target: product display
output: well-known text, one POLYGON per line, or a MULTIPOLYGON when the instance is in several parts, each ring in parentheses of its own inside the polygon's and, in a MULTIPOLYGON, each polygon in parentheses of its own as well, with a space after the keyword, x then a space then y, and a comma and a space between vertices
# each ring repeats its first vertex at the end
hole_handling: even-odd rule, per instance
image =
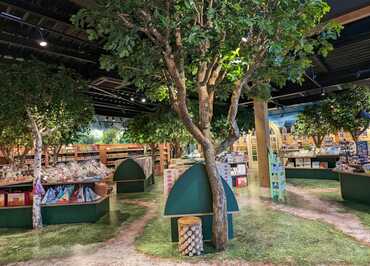
MULTIPOLYGON (((248 183, 247 175, 248 173, 248 164, 246 161, 245 154, 241 152, 227 152, 229 153, 223 152, 225 153, 221 153, 217 158, 217 161, 221 163, 225 163, 229 165, 230 169, 230 173, 232 181, 232 186, 237 187, 246 186, 248 183)), ((229 183, 227 179, 226 181, 229 183)))
POLYGON ((269 155, 269 160, 270 180, 271 196, 274 201, 285 201, 286 197, 286 183, 285 170, 283 165, 281 161, 275 153, 270 152, 269 155))
POLYGON ((112 172, 102 163, 92 160, 87 162, 78 163, 73 161, 66 164, 62 163, 58 164, 54 167, 43 168, 42 173, 43 182, 48 183, 60 183, 77 182, 81 182, 85 181, 87 182, 96 181, 100 180, 112 172))
POLYGON ((42 200, 42 204, 48 205, 49 204, 58 204, 77 203, 90 202, 95 201, 101 198, 100 196, 95 193, 91 187, 82 185, 77 186, 73 185, 67 185, 63 186, 50 187, 47 191, 42 200))

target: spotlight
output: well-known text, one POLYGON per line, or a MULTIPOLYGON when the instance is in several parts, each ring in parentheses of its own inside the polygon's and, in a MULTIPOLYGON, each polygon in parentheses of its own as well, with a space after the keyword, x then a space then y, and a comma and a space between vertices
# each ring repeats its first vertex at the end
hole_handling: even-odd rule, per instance
POLYGON ((39 30, 40 38, 39 42, 38 42, 41 47, 46 47, 48 44, 46 40, 44 38, 42 32, 43 29, 41 27, 39 30))
POLYGON ((41 47, 45 47, 49 44, 44 40, 41 40, 40 42, 39 40, 39 44, 41 47))
POLYGON ((147 102, 146 101, 146 98, 142 98, 141 101, 143 103, 147 102))
POLYGON ((130 101, 134 102, 135 100, 135 98, 131 96, 130 99, 130 101))
POLYGON ((321 92, 321 96, 325 96, 326 94, 324 89, 322 89, 321 92))

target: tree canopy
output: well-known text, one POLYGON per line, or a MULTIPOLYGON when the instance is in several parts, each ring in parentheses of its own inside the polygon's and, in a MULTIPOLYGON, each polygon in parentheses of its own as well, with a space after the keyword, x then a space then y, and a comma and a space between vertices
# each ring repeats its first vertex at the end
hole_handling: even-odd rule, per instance
POLYGON ((370 124, 370 120, 360 115, 361 111, 365 111, 370 109, 370 87, 363 85, 348 84, 343 86, 343 91, 338 93, 335 95, 330 97, 325 106, 328 120, 333 127, 338 131, 342 129, 347 132, 349 132, 355 141, 357 141, 360 135, 368 128, 370 124))
POLYGON ((312 65, 311 57, 315 54, 326 55, 332 48, 329 41, 336 38, 340 28, 332 23, 322 23, 321 20, 330 9, 327 3, 321 0, 287 0, 281 1, 259 0, 242 1, 238 0, 216 1, 212 0, 204 1, 193 0, 173 1, 127 0, 129 1, 103 0, 91 9, 82 9, 73 19, 73 23, 86 31, 91 40, 103 39, 105 49, 109 53, 101 58, 101 66, 106 69, 117 69, 122 78, 129 81, 149 95, 169 99, 173 108, 188 131, 202 146, 214 201, 213 240, 217 250, 225 249, 227 240, 226 203, 222 183, 215 166, 215 155, 234 143, 239 137, 239 128, 236 120, 239 100, 242 94, 267 100, 270 96, 271 85, 282 87, 287 81, 301 82, 306 69, 312 65), (226 109, 229 132, 226 138, 218 141, 214 139, 212 132, 212 122, 215 100, 222 100, 229 103, 226 109), (198 101, 198 121, 194 120, 188 109, 189 97, 198 101))
POLYGON ((323 103, 312 105, 306 107, 302 113, 299 113, 297 120, 294 125, 294 130, 295 128, 294 134, 298 136, 304 136, 312 138, 317 148, 320 148, 323 140, 326 135, 330 134, 335 132, 335 128, 330 124, 329 118, 324 106, 323 107, 323 103))

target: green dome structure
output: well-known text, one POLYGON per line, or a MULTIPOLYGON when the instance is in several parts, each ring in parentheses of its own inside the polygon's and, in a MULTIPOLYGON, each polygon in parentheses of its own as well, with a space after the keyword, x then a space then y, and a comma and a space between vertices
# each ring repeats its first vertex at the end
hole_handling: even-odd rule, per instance
POLYGON ((149 176, 145 176, 144 170, 142 168, 135 160, 131 158, 126 158, 128 159, 123 160, 116 169, 113 178, 114 181, 116 181, 117 193, 128 193, 143 192, 147 191, 150 186, 154 183, 154 178, 153 174, 149 176))
MULTIPOLYGON (((211 240, 212 232, 212 219, 213 215, 212 206, 212 194, 206 170, 203 163, 199 163, 194 165, 190 168, 177 180, 168 196, 165 207, 164 215, 171 218, 171 237, 173 242, 177 242, 178 238, 177 219, 184 216, 196 216, 202 218, 203 240, 211 240)), ((239 212, 238 203, 232 190, 226 182, 222 179, 224 190, 226 195, 228 218, 228 235, 229 239, 233 239, 233 224, 232 217, 233 213, 239 212)))

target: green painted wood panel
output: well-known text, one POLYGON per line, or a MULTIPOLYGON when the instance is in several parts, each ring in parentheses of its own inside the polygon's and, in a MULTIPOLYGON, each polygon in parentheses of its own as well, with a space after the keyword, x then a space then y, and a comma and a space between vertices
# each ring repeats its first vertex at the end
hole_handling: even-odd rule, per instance
POLYGON ((116 169, 113 178, 114 181, 131 180, 142 180, 146 179, 144 172, 140 165, 133 159, 129 158, 128 158, 123 161, 120 164, 116 169))
MULTIPOLYGON (((199 163, 194 165, 190 168, 177 180, 168 196, 164 214, 168 216, 172 216, 194 214, 203 214, 212 213, 212 195, 205 167, 203 163, 199 163)), ((227 208, 228 212, 235 212, 240 210, 233 192, 227 183, 222 179, 227 201, 227 208)))
POLYGON ((286 174, 286 178, 292 178, 313 179, 322 179, 335 180, 339 180, 339 178, 338 174, 334 172, 330 169, 318 169, 298 168, 286 168, 285 170, 286 174))
POLYGON ((353 201, 365 204, 370 206, 370 177, 363 174, 361 175, 353 173, 339 173, 340 177, 341 191, 342 197, 344 200, 353 201))

